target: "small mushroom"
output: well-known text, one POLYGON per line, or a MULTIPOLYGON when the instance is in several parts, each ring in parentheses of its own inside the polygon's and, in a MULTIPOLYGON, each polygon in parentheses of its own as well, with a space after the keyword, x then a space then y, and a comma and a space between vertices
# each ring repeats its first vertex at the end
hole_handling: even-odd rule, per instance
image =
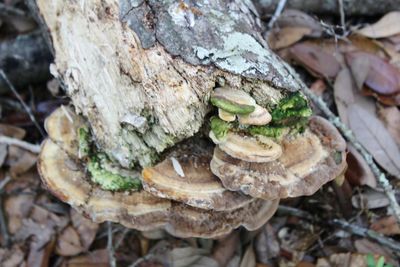
POLYGON ((346 144, 339 132, 327 121, 320 117, 312 117, 308 124, 309 129, 295 137, 288 136, 283 139, 281 144, 282 148, 282 155, 277 160, 263 163, 256 163, 243 160, 232 156, 220 147, 215 148, 213 158, 210 164, 211 170, 214 174, 220 178, 224 186, 229 189, 235 191, 241 191, 252 196, 267 199, 294 197, 313 194, 324 184, 340 175, 346 168, 345 154, 346 144))
POLYGON ((255 109, 252 113, 245 115, 238 115, 238 119, 240 124, 247 125, 265 125, 269 123, 271 121, 272 117, 270 113, 264 108, 256 104, 255 109))
POLYGON ((251 162, 268 162, 273 161, 279 158, 282 154, 282 150, 281 146, 273 141, 273 139, 262 135, 250 136, 241 135, 240 133, 236 133, 232 131, 229 131, 224 139, 218 139, 211 130, 209 135, 215 144, 217 144, 220 149, 229 155, 233 157, 244 161, 251 162))
POLYGON ((80 127, 85 127, 85 123, 81 116, 76 115, 76 114, 70 107, 62 106, 56 109, 50 116, 46 118, 45 123, 45 128, 49 136, 52 140, 63 148, 67 153, 75 155, 79 154, 79 142, 78 131, 80 127))
POLYGON ((256 102, 250 95, 245 92, 240 90, 227 87, 219 87, 214 90, 211 96, 210 100, 213 105, 227 112, 234 114, 249 114, 255 110, 256 102))
MULTIPOLYGON (((86 161, 79 158, 76 149, 65 148, 67 144, 75 145, 77 140, 63 140, 64 136, 70 138, 71 132, 75 132, 81 125, 74 125, 75 128, 70 128, 65 131, 53 131, 52 139, 60 141, 56 143, 49 139, 44 141, 38 161, 38 168, 43 182, 54 195, 97 222, 111 221, 120 223, 127 227, 145 231, 164 227, 170 233, 179 237, 191 237, 212 238, 224 235, 241 226, 251 230, 255 230, 265 223, 276 211, 279 200, 273 201, 258 199, 245 203, 238 208, 227 211, 205 210, 192 207, 185 204, 158 197, 144 190, 134 191, 123 191, 112 192, 104 190, 91 182, 85 169, 86 161), (72 150, 76 153, 66 153, 72 150)), ((185 177, 190 174, 183 166, 185 177)), ((177 157, 178 161, 182 159, 177 157)), ((235 195, 241 194, 231 193, 235 195)))
POLYGON ((219 118, 225 121, 230 122, 235 121, 236 117, 236 115, 228 112, 220 108, 218 110, 218 114, 219 118))
POLYGON ((158 197, 172 199, 197 208, 219 210, 231 210, 239 208, 255 200, 241 193, 229 191, 223 187, 221 182, 210 170, 209 166, 213 152, 213 147, 203 140, 196 137, 174 147, 173 152, 166 156, 165 160, 154 166, 145 168, 142 173, 144 189, 158 197))

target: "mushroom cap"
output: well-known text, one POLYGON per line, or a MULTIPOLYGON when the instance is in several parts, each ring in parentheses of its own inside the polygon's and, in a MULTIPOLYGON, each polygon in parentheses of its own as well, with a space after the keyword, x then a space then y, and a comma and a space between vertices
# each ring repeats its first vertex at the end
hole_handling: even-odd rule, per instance
POLYGON ((177 145, 174 148, 173 152, 168 155, 166 159, 153 167, 145 168, 142 173, 143 185, 145 190, 159 197, 175 200, 197 208, 206 209, 211 209, 220 211, 225 210, 232 210, 246 205, 254 200, 254 199, 241 193, 229 191, 223 187, 221 182, 211 171, 209 166, 213 152, 213 147, 204 140, 196 138, 177 145))
MULTIPOLYGON (((96 222, 111 221, 120 223, 127 227, 145 231, 152 230, 158 228, 164 228, 173 235, 180 237, 193 237, 212 238, 224 235, 241 226, 253 230, 264 224, 275 212, 278 206, 279 200, 272 201, 259 199, 254 200, 236 209, 225 211, 205 210, 192 207, 185 204, 157 197, 143 190, 139 191, 112 192, 103 190, 97 185, 92 183, 85 170, 85 162, 78 157, 78 150, 69 148, 68 145, 78 146, 76 141, 71 137, 81 125, 76 123, 62 131, 51 131, 51 139, 47 139, 43 142, 38 161, 38 169, 44 185, 57 197, 70 205, 96 222), (68 137, 65 141, 63 136, 68 137)), ((51 121, 64 124, 69 120, 64 112, 57 110, 50 116, 53 116, 51 121)))
POLYGON ((236 115, 228 112, 220 108, 218 110, 218 114, 219 118, 225 121, 230 122, 235 121, 236 117, 236 115))
POLYGON ((257 106, 256 104, 255 109, 252 113, 245 115, 238 115, 238 119, 240 124, 247 125, 265 125, 269 123, 272 119, 272 117, 270 113, 265 108, 258 105, 257 106))
POLYGON ((255 110, 256 102, 250 95, 245 92, 241 90, 235 89, 228 87, 219 87, 212 92, 210 100, 213 105, 227 112, 234 114, 249 114, 255 110))
POLYGON ((194 208, 184 204, 165 199, 159 198, 145 191, 135 192, 111 192, 103 190, 99 187, 90 183, 88 178, 81 165, 72 158, 56 144, 47 138, 42 145, 42 150, 39 156, 38 167, 42 180, 46 187, 56 196, 96 222, 112 221, 120 223, 127 227, 145 231, 163 227, 171 234, 180 237, 192 237, 213 238, 227 234, 236 228, 242 225, 249 230, 255 230, 265 223, 276 211, 279 200, 270 201, 258 199, 240 208, 230 211, 210 211, 194 208))
POLYGON ((254 136, 243 135, 230 131, 226 135, 226 137, 221 140, 217 139, 212 131, 210 131, 210 137, 217 146, 220 149, 229 155, 233 157, 244 161, 253 162, 268 162, 273 161, 279 158, 282 154, 282 149, 280 145, 274 142, 271 138, 260 135, 254 136))
POLYGON ((220 148, 216 147, 214 151, 214 155, 210 165, 212 172, 221 179, 224 186, 229 189, 235 191, 241 191, 252 196, 267 199, 294 197, 313 194, 324 184, 332 180, 342 173, 346 167, 345 155, 346 143, 336 128, 331 125, 328 121, 320 117, 312 117, 309 122, 309 129, 295 137, 283 138, 281 145, 283 150, 282 155, 278 160, 262 163, 248 162, 231 156, 220 148))
POLYGON ((85 126, 85 123, 82 117, 77 115, 72 109, 66 106, 61 106, 52 112, 50 116, 46 118, 44 125, 47 132, 51 139, 65 150, 69 154, 74 155, 78 155, 79 147, 78 129, 83 126, 85 126))

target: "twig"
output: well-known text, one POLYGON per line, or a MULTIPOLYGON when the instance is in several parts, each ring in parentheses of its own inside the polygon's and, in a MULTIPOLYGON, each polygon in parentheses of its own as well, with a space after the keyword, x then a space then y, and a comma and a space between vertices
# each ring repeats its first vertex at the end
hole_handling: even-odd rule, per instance
POLYGON ((2 246, 4 247, 8 247, 10 246, 10 242, 11 240, 8 231, 5 218, 3 211, 3 206, 2 195, 4 186, 11 180, 11 177, 10 176, 6 176, 0 183, 0 227, 1 235, 3 238, 3 242, 2 246))
POLYGON ((1 68, 0 70, 0 75, 5 82, 9 88, 20 102, 24 108, 26 112, 35 126, 39 131, 43 138, 44 136, 45 138, 45 134, 43 130, 35 118, 31 110, 28 105, 24 102, 22 98, 19 94, 16 89, 10 81, 5 73, 1 68))
POLYGON ((268 37, 269 33, 271 30, 274 24, 278 18, 281 14, 286 4, 287 0, 280 0, 275 10, 275 11, 268 24, 268 28, 264 38, 268 37))
POLYGON ((113 244, 113 237, 112 228, 112 224, 109 220, 107 223, 107 234, 108 236, 107 247, 109 255, 109 261, 110 267, 116 267, 116 262, 114 249, 113 244))
POLYGON ((115 250, 118 250, 119 247, 122 243, 126 236, 132 229, 126 228, 125 228, 122 233, 118 240, 115 243, 115 250))
POLYGON ((339 8, 340 18, 342 30, 343 35, 345 34, 346 30, 345 20, 345 16, 344 9, 343 0, 338 0, 338 4, 339 8))
POLYGON ((364 237, 369 238, 381 244, 398 252, 400 251, 400 243, 377 232, 352 224, 349 223, 345 221, 337 219, 333 219, 332 224, 337 226, 353 234, 364 237))
POLYGON ((0 144, 14 145, 22 148, 36 154, 40 152, 40 147, 39 145, 35 145, 21 140, 5 136, 0 136, 0 144))
POLYGON ((356 138, 351 130, 332 112, 324 101, 320 97, 316 95, 309 89, 303 84, 302 86, 302 90, 306 96, 314 102, 318 107, 328 118, 341 132, 348 142, 352 144, 357 151, 361 154, 371 169, 378 182, 383 189, 390 203, 390 205, 396 218, 398 223, 400 224, 400 207, 396 200, 395 193, 385 174, 381 172, 379 168, 373 160, 373 158, 370 153, 366 150, 356 138))
POLYGON ((277 212, 282 214, 285 215, 290 215, 305 219, 311 221, 315 220, 313 216, 309 213, 300 209, 295 208, 287 206, 281 205, 279 205, 278 210, 277 212))
POLYGON ((3 3, 0 3, 0 14, 2 15, 6 15, 23 16, 27 16, 27 13, 24 11, 20 9, 16 8, 12 6, 7 5, 3 3))

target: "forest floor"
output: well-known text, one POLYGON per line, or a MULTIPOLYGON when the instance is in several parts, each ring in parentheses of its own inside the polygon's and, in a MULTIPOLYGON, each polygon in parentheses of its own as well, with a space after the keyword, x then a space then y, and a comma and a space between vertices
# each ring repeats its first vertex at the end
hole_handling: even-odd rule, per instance
MULTIPOLYGON (((218 240, 174 238, 163 231, 140 232, 112 223, 95 224, 48 193, 42 185, 36 167, 37 153, 46 134, 43 128, 44 119, 56 108, 69 102, 60 85, 47 74, 44 79, 32 77, 25 84, 15 78, 7 82, 10 63, 0 62, 0 168, 0 266, 61 266, 68 267, 97 266, 138 266, 142 267, 169 266, 179 267, 190 266, 271 267, 275 266, 322 267, 366 267, 399 266, 400 252, 400 227, 395 215, 396 211, 374 174, 370 164, 349 142, 348 167, 345 175, 326 185, 314 195, 282 201, 278 211, 270 221, 258 231, 250 232, 240 229, 218 240)), ((296 69, 309 86, 312 92, 325 102, 329 107, 353 132, 358 141, 367 149, 393 188, 392 193, 400 200, 400 46, 400 12, 391 12, 380 17, 342 17, 308 14, 298 10, 285 10, 264 34, 269 44, 280 56, 296 69)), ((21 1, 0 1, 0 46, 36 32, 40 30, 21 1)), ((39 58, 35 60, 50 65, 49 59, 39 58)), ((0 55, 1 59, 14 57, 10 48, 10 55, 0 55)), ((323 114, 315 104, 315 113, 323 114)))

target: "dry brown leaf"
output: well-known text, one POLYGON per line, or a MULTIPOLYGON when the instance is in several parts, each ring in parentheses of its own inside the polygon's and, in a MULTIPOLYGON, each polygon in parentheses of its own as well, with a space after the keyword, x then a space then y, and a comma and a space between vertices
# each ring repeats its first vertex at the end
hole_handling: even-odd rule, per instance
POLYGON ((87 251, 91 245, 95 238, 99 225, 95 223, 89 219, 84 217, 84 216, 77 212, 73 209, 71 209, 71 219, 72 223, 78 234, 80 238, 81 244, 84 251, 87 251))
POLYGON ((386 207, 389 205, 389 201, 384 193, 376 191, 371 189, 367 189, 365 192, 358 194, 353 195, 352 200, 351 198, 352 205, 356 208, 361 209, 365 208, 366 209, 373 209, 386 207))
POLYGON ((381 58, 375 55, 369 53, 363 52, 357 51, 359 52, 351 52, 346 54, 346 60, 350 67, 358 87, 361 88, 364 83, 370 88, 376 92, 383 95, 391 95, 400 92, 400 71, 398 70, 392 65, 381 58))
POLYGON ((279 256, 280 248, 279 242, 278 242, 275 231, 271 225, 270 224, 266 224, 262 229, 262 230, 258 235, 255 240, 254 246, 258 261, 262 263, 268 263, 268 260, 275 257, 279 256))
POLYGON ((327 88, 326 84, 323 79, 317 79, 316 81, 311 84, 310 89, 316 94, 320 96, 322 96, 325 91, 327 88))
POLYGON ((7 215, 8 221, 8 229, 11 234, 15 233, 19 230, 22 225, 22 220, 26 218, 29 214, 33 206, 33 202, 36 196, 32 194, 19 194, 12 196, 8 197, 5 202, 5 210, 7 215))
POLYGON ((383 218, 382 218, 371 224, 370 228, 375 231, 379 232, 385 235, 399 235, 400 233, 400 227, 396 220, 397 219, 393 216, 388 216, 383 218))
POLYGON ((14 245, 12 248, 8 249, 4 248, 0 248, 0 266, 5 267, 11 267, 24 266, 23 261, 24 263, 24 257, 25 257, 24 253, 18 245, 14 245))
POLYGON ((389 133, 386 129, 381 121, 359 104, 350 106, 348 110, 350 128, 354 133, 359 142, 363 145, 379 164, 381 166, 389 173, 395 177, 400 178, 400 150, 389 133))
POLYGON ((242 260, 240 264, 240 267, 255 267, 256 265, 256 256, 254 251, 253 246, 251 243, 250 245, 248 245, 244 254, 242 260))
POLYGON ((391 252, 389 250, 375 242, 373 242, 365 238, 361 239, 359 239, 354 242, 354 245, 357 251, 357 252, 361 253, 365 255, 369 254, 373 254, 375 259, 375 263, 377 261, 379 257, 384 256, 385 258, 385 262, 388 263, 392 264, 394 266, 398 266, 399 264, 395 261, 393 260, 393 256, 391 252))
POLYGON ((6 124, 1 124, 0 122, 0 135, 2 135, 18 139, 23 139, 25 136, 26 132, 24 129, 10 125, 6 124))
POLYGON ((359 186, 362 185, 367 185, 372 188, 376 188, 377 184, 376 179, 371 170, 369 166, 359 152, 352 146, 348 145, 349 152, 347 155, 346 159, 348 166, 345 175, 346 179, 353 185, 359 186))
POLYGON ((307 14, 301 11, 292 9, 286 9, 278 18, 276 21, 275 25, 281 27, 281 28, 288 27, 302 27, 310 29, 311 31, 308 35, 312 37, 320 37, 323 31, 323 29, 321 25, 318 21, 307 14))
POLYGON ((84 255, 75 257, 72 258, 63 263, 62 267, 109 267, 109 254, 107 250, 108 249, 100 249, 102 250, 98 250, 92 251, 84 255))
MULTIPOLYGON (((338 254, 333 254, 328 257, 330 258, 319 258, 317 262, 316 267, 365 267, 367 266, 366 255, 362 254, 354 253, 336 253, 338 254)), ((376 259, 378 259, 378 256, 376 256, 376 259)))
POLYGON ((30 249, 27 260, 27 266, 49 267, 49 261, 52 254, 53 248, 54 250, 54 239, 53 239, 49 242, 43 247, 36 243, 36 240, 32 240, 34 241, 30 243, 30 249))
POLYGON ((400 146, 400 112, 398 108, 396 107, 387 107, 379 106, 378 109, 378 116, 384 124, 387 129, 394 139, 396 143, 400 146))
POLYGON ((333 55, 326 52, 319 46, 308 43, 299 43, 290 48, 291 55, 294 60, 298 63, 304 66, 309 72, 315 76, 320 77, 328 77, 332 78, 336 76, 340 69, 340 64, 333 55))
POLYGON ((349 70, 350 69, 344 68, 339 73, 336 78, 334 85, 334 97, 337 109, 340 117, 344 124, 349 125, 348 114, 348 107, 355 102, 354 95, 354 88, 355 86, 349 70))
POLYGON ((367 37, 374 38, 380 38, 392 36, 397 34, 400 33, 400 12, 398 11, 392 11, 394 12, 390 12, 383 16, 380 20, 373 24, 365 27, 356 32, 367 37))
POLYGON ((219 266, 226 266, 229 261, 233 256, 236 249, 240 242, 239 238, 239 234, 236 230, 226 237, 218 241, 218 243, 214 246, 213 250, 212 257, 213 258, 218 262, 219 266))
POLYGON ((7 163, 10 167, 9 171, 13 176, 17 176, 27 171, 36 164, 37 156, 37 155, 30 152, 21 148, 14 146, 9 146, 8 156, 6 161, 7 163))
POLYGON ((59 236, 57 240, 56 251, 57 254, 63 256, 74 256, 79 254, 84 251, 84 249, 82 245, 81 246, 80 238, 76 230, 71 226, 65 228, 59 236))
POLYGON ((270 45, 271 49, 275 49, 273 50, 284 48, 290 46, 299 41, 305 36, 311 33, 313 31, 309 28, 303 27, 283 27, 285 28, 277 29, 273 29, 268 39, 268 44, 270 45))

